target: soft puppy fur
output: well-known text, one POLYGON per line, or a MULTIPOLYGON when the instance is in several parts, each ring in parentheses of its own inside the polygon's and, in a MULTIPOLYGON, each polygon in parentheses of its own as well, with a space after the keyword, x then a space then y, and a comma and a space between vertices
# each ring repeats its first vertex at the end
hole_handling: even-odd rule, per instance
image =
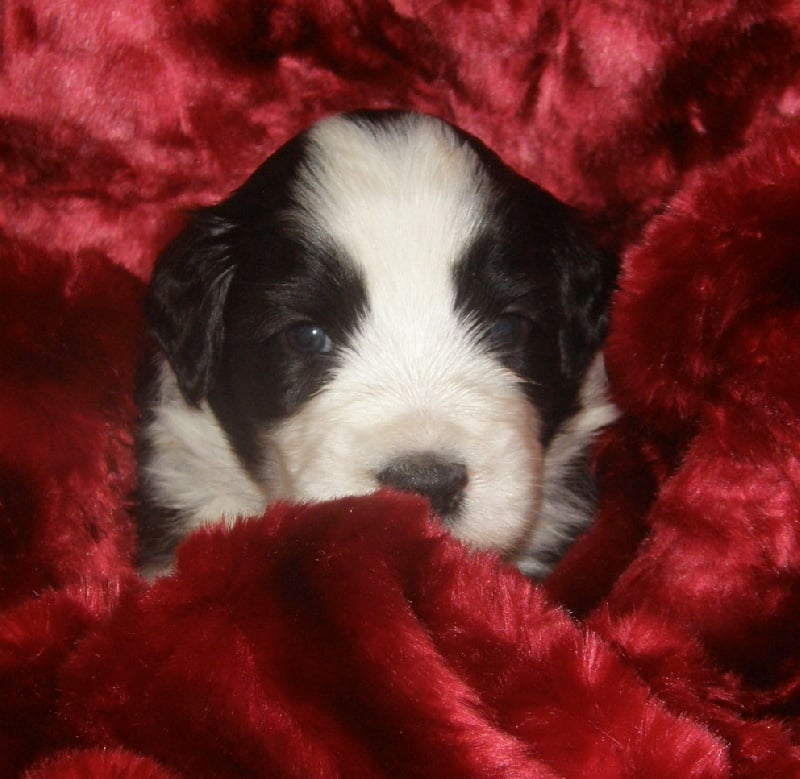
POLYGON ((510 169, 473 137, 433 117, 405 112, 357 112, 327 118, 280 148, 225 202, 198 212, 158 259, 151 284, 147 314, 160 351, 157 368, 145 394, 140 441, 140 563, 149 576, 169 569, 177 540, 201 524, 260 514, 272 499, 315 500, 391 488, 424 494, 449 531, 473 547, 497 549, 530 575, 543 576, 592 514, 592 485, 586 452, 596 431, 613 418, 600 351, 615 268, 579 231, 568 208, 510 169))

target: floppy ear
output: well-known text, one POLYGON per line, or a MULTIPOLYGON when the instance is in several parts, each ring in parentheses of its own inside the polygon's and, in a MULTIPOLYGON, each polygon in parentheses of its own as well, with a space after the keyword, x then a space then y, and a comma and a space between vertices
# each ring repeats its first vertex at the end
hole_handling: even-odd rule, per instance
POLYGON ((597 350, 601 346, 606 334, 608 319, 608 308, 616 280, 617 264, 614 259, 597 248, 581 230, 574 218, 568 218, 559 231, 552 249, 555 264, 564 271, 558 275, 560 300, 564 317, 564 324, 559 335, 559 348, 563 371, 569 380, 579 379, 588 368, 597 350))
POLYGON ((618 262, 594 244, 578 213, 530 181, 517 177, 515 182, 525 214, 550 267, 555 271, 554 276, 557 283, 557 302, 561 312, 558 340, 559 359, 562 376, 571 384, 580 380, 592 362, 605 337, 608 323, 608 308, 616 281, 618 262))
POLYGON ((235 267, 232 249, 234 224, 211 209, 196 212, 187 226, 162 252, 155 265, 146 304, 147 316, 151 331, 175 372, 181 391, 189 402, 196 405, 206 396, 213 366, 221 348, 224 334, 223 315, 224 303, 235 267))
POLYGON ((476 153, 484 165, 511 195, 511 202, 515 203, 515 218, 527 221, 537 244, 543 245, 548 260, 557 271, 559 304, 563 313, 563 325, 559 334, 559 357, 563 375, 570 382, 579 379, 588 368, 606 334, 608 307, 616 280, 618 262, 594 245, 583 228, 578 213, 528 179, 511 170, 496 154, 475 137, 457 130, 476 153))
POLYGON ((181 390, 188 401, 196 405, 207 395, 213 367, 220 354, 224 337, 224 304, 236 267, 236 246, 251 225, 263 215, 286 207, 292 200, 289 184, 304 157, 307 140, 306 133, 301 133, 278 149, 226 200, 214 206, 196 211, 186 228, 163 250, 155 265, 147 303, 147 315, 152 332, 175 372, 181 390))

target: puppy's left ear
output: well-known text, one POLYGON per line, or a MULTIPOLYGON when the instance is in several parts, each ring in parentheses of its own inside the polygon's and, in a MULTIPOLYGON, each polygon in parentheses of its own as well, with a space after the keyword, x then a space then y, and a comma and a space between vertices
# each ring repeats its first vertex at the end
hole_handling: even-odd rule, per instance
POLYGON ((608 310, 617 275, 617 264, 614 258, 597 248, 586 234, 575 215, 571 215, 560 224, 556 238, 551 248, 554 263, 563 271, 558 274, 560 302, 564 316, 564 324, 559 335, 559 348, 564 374, 571 380, 579 379, 588 368, 605 337, 608 323, 608 310))
POLYGON ((559 357, 563 376, 570 383, 580 379, 588 368, 605 337, 608 323, 608 308, 616 281, 618 264, 615 259, 598 248, 589 237, 589 231, 577 212, 528 179, 511 170, 479 140, 471 136, 466 136, 469 144, 500 186, 500 190, 510 194, 504 205, 513 213, 513 221, 528 225, 532 238, 523 251, 535 246, 546 255, 547 264, 554 269, 558 285, 558 303, 561 310, 559 340, 559 357))
POLYGON ((235 267, 232 257, 234 225, 211 208, 196 212, 187 226, 162 252, 155 265, 146 304, 146 312, 151 331, 174 371, 181 391, 189 402, 196 405, 206 396, 214 363, 219 354, 224 336, 223 313, 225 301, 235 267))

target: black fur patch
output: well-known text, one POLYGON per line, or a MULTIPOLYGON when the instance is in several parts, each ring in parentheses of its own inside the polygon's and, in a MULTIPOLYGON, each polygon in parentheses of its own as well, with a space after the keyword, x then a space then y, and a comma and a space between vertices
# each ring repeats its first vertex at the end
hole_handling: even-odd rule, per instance
POLYGON ((547 193, 506 169, 489 168, 497 180, 497 196, 482 232, 462 256, 455 269, 456 303, 463 316, 488 329, 501 315, 517 315, 527 322, 521 339, 503 349, 499 355, 503 362, 523 379, 525 390, 542 415, 542 441, 546 446, 562 422, 576 411, 582 377, 604 339, 607 324, 606 312, 614 280, 613 264, 583 238, 574 226, 571 211, 547 193))

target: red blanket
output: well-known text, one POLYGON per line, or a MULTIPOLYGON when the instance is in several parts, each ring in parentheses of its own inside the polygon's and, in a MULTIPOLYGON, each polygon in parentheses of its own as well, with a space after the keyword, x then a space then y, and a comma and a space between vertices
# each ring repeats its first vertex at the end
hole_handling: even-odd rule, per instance
POLYGON ((769 777, 800 776, 800 13, 793 2, 523 2, 368 0, 5 0, 0 78, 0 627, 0 776, 73 777, 769 777), (606 355, 614 396, 623 413, 594 453, 602 495, 596 522, 543 585, 533 585, 490 554, 471 554, 431 524, 420 500, 386 494, 314 506, 277 506, 231 530, 204 530, 181 547, 178 574, 149 587, 133 570, 133 387, 145 346, 139 304, 157 250, 180 227, 186 209, 220 199, 286 138, 333 110, 388 105, 438 114, 479 136, 516 168, 588 214, 601 240, 623 258, 606 355))

